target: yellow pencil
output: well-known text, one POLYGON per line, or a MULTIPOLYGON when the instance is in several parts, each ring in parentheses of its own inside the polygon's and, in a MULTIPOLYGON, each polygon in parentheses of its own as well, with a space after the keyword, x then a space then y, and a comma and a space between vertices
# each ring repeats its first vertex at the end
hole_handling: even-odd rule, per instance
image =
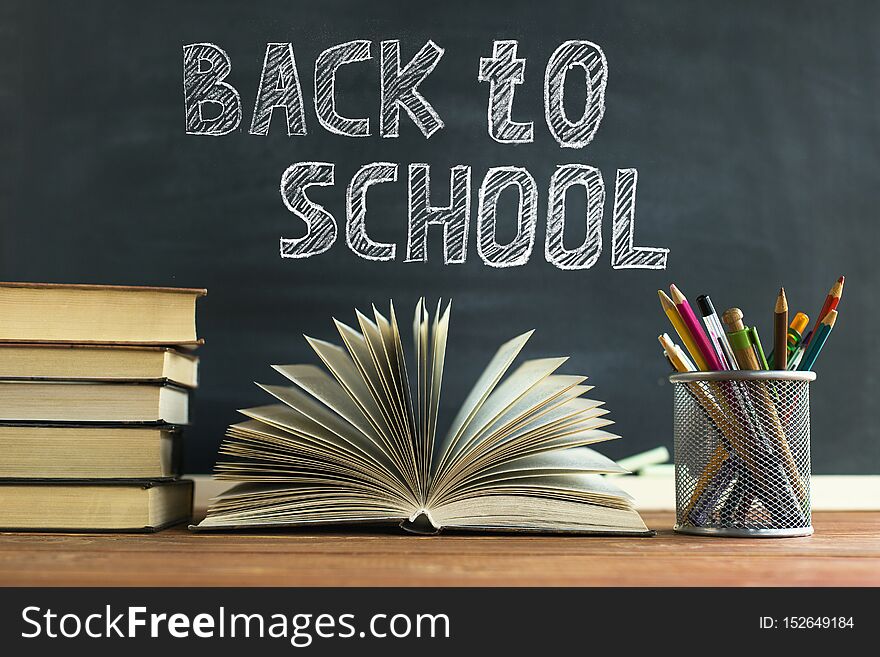
POLYGON ((691 372, 696 370, 694 366, 680 347, 672 341, 668 334, 665 333, 657 337, 677 372, 691 372))
POLYGON ((690 354, 700 371, 706 371, 709 369, 708 365, 703 355, 683 321, 678 310, 672 300, 662 290, 658 290, 658 295, 664 311, 690 354))
MULTIPOLYGON (((685 516, 689 515, 703 493, 713 480, 728 456, 728 452, 724 444, 720 442, 710 458, 698 481, 686 506, 685 516)), ((684 383, 725 436, 730 427, 724 411, 710 394, 707 389, 701 386, 699 382, 684 383)), ((677 372, 690 372, 694 371, 693 365, 679 346, 672 342, 666 333, 657 337, 671 363, 677 372)), ((709 383, 710 388, 714 390, 718 383, 709 383)), ((734 429, 733 436, 738 435, 734 429)))

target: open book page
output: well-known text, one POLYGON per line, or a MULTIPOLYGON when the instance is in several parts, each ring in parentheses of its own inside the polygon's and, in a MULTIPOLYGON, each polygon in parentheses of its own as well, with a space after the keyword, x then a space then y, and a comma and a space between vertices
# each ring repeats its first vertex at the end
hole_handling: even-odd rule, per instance
POLYGON ((368 419, 376 431, 386 452, 390 454, 395 453, 387 437, 391 431, 379 406, 346 350, 334 344, 322 340, 306 337, 309 344, 351 399, 368 419))
MULTIPOLYGON (((477 434, 470 447, 490 437, 500 439, 525 422, 534 420, 565 402, 580 396, 592 387, 580 385, 587 378, 582 376, 553 374, 542 380, 522 396, 503 413, 477 434)), ((470 450, 467 448, 461 451, 465 454, 470 450)))
POLYGON ((446 356, 447 340, 450 319, 451 303, 447 305, 445 310, 441 315, 441 306, 438 301, 430 342, 431 354, 430 364, 428 408, 428 419, 426 440, 428 464, 428 477, 426 481, 430 482, 431 461, 434 457, 434 447, 436 438, 442 382, 446 356))
MULTIPOLYGON (((580 395, 591 387, 576 385, 576 379, 553 382, 554 374, 538 379, 522 379, 531 385, 530 389, 519 395, 518 400, 533 400, 533 408, 528 408, 514 403, 507 407, 507 413, 516 408, 512 418, 504 413, 496 414, 490 421, 496 431, 476 430, 474 439, 460 452, 458 460, 452 460, 436 481, 429 498, 431 506, 478 473, 497 464, 531 454, 551 450, 550 443, 558 438, 580 434, 581 442, 573 440, 566 446, 573 447, 612 438, 612 434, 583 434, 611 423, 601 418, 606 412, 601 407, 601 402, 580 398, 580 395), (530 393, 536 389, 552 392, 553 400, 547 401, 530 393)), ((508 387, 508 381, 517 377, 522 367, 496 389, 492 396, 508 387)))
POLYGON ((390 320, 380 313, 376 307, 372 307, 375 325, 379 328, 384 356, 386 360, 395 397, 400 405, 400 412, 406 435, 411 443, 416 435, 412 404, 402 345, 394 311, 393 304, 390 305, 390 320))
POLYGON ((502 462, 487 468, 468 478, 442 501, 445 503, 452 500, 488 492, 494 488, 510 486, 520 481, 526 482, 535 481, 536 476, 544 479, 558 475, 579 474, 622 474, 627 472, 613 461, 588 447, 581 446, 576 448, 536 453, 502 462))
POLYGON ((401 447, 406 452, 410 447, 410 438, 407 425, 397 387, 395 377, 383 338, 382 332, 379 326, 357 310, 356 315, 368 350, 369 356, 380 383, 391 419, 391 428, 401 447))
POLYGON ((458 479, 505 460, 522 457, 530 454, 590 445, 619 438, 617 435, 598 428, 613 423, 600 417, 593 417, 546 434, 539 432, 532 434, 525 434, 495 446, 464 464, 458 474, 458 479))
MULTIPOLYGON (((389 306, 390 319, 387 323, 388 331, 383 328, 383 336, 385 341, 386 349, 393 349, 397 365, 395 370, 408 424, 408 432, 415 456, 415 467, 420 488, 419 495, 422 500, 426 496, 425 486, 426 478, 423 473, 423 464, 427 459, 427 455, 421 447, 422 435, 420 431, 419 422, 414 404, 406 358, 396 313, 393 302, 389 306)), ((384 318, 373 308, 378 321, 384 318)))
POLYGON ((542 474, 519 476, 506 480, 493 480, 483 491, 475 490, 469 494, 430 509, 430 516, 437 527, 503 529, 530 531, 623 532, 644 533, 648 531, 640 517, 633 507, 631 497, 601 475, 585 472, 570 471, 562 474, 542 474))
POLYGON ((389 321, 374 309, 375 322, 356 310, 356 314, 374 364, 385 391, 393 418, 392 432, 397 442, 398 448, 402 456, 408 479, 417 495, 421 498, 421 484, 416 465, 417 459, 415 452, 410 401, 403 398, 403 373, 399 368, 397 354, 403 347, 395 343, 394 332, 389 321))
MULTIPOLYGON (((396 462, 401 464, 402 469, 408 470, 407 460, 411 461, 411 450, 399 432, 398 425, 395 418, 398 414, 394 408, 396 403, 389 394, 375 363, 371 350, 364 335, 341 322, 334 320, 337 328, 354 363, 380 409, 386 425, 389 427, 389 432, 385 437, 396 462)), ((416 482, 412 481, 413 488, 417 488, 416 482)), ((412 480, 412 476, 408 474, 408 480, 412 480)))
MULTIPOLYGON (((375 469, 377 476, 392 482, 395 487, 402 491, 408 491, 407 483, 402 473, 385 452, 378 448, 362 434, 342 421, 329 421, 325 418, 315 415, 322 423, 291 407, 281 404, 276 404, 240 410, 242 414, 271 428, 277 429, 287 434, 287 439, 300 448, 307 450, 314 446, 342 457, 365 468, 375 469)), ((242 463, 236 460, 234 464, 245 466, 245 471, 253 459, 248 459, 248 463, 242 463)), ((243 474, 237 478, 247 478, 243 474)), ((401 492, 405 497, 409 492, 401 492)))
MULTIPOLYGON (((282 461, 287 457, 299 457, 314 458, 343 463, 359 471, 372 473, 376 476, 394 478, 385 456, 375 457, 351 446, 348 442, 318 426, 306 433, 288 428, 291 424, 303 424, 298 419, 291 421, 292 410, 279 405, 245 409, 252 419, 232 425, 227 430, 227 437, 234 438, 221 444, 221 453, 229 453, 233 450, 252 450, 264 447, 269 453, 264 456, 267 461, 282 461), (290 414, 286 419, 283 414, 290 414)), ((270 468, 263 468, 259 458, 250 457, 245 460, 218 464, 217 472, 248 471, 256 478, 272 477, 278 474, 270 468)))
MULTIPOLYGON (((498 385, 463 428, 459 438, 450 448, 446 463, 450 464, 464 450, 490 425, 522 398, 563 364, 568 358, 547 358, 542 359, 526 361, 498 385)), ((442 470, 437 476, 442 476, 442 470)))
POLYGON ((327 480, 334 481, 339 478, 374 492, 380 498, 386 497, 407 502, 407 495, 401 492, 401 482, 388 470, 356 453, 325 442, 303 439, 259 421, 251 420, 228 427, 227 438, 220 447, 221 454, 236 457, 235 461, 218 464, 217 471, 218 478, 266 482, 282 482, 327 480))
POLYGON ((443 440, 435 446, 432 473, 434 477, 442 470, 454 447, 468 423, 480 408, 499 382, 531 336, 534 331, 530 331, 506 342, 497 351, 474 385, 458 413, 454 419, 447 434, 443 440))
MULTIPOLYGON (((315 399, 338 415, 378 445, 383 443, 382 436, 370 422, 368 417, 358 406, 346 392, 340 384, 323 370, 313 365, 277 365, 272 367, 315 399)), ((281 401, 294 400, 291 405, 295 408, 297 403, 301 403, 299 395, 295 398, 286 391, 282 394, 281 401)), ((266 386, 273 388, 277 391, 271 393, 277 396, 281 388, 276 386, 266 386)))
POLYGON ((471 496, 433 508, 428 513, 436 527, 467 529, 488 529, 534 531, 559 531, 613 533, 628 532, 641 534, 649 531, 633 507, 631 498, 600 475, 592 474, 569 474, 520 480, 515 485, 495 487, 490 494, 471 496))
POLYGON ((279 426, 290 431, 329 440, 332 437, 379 461, 388 459, 386 453, 369 437, 341 417, 294 388, 286 386, 267 386, 261 387, 281 401, 284 405, 275 405, 239 410, 245 415, 271 424, 275 422, 279 426))
POLYGON ((413 509, 405 503, 376 495, 375 491, 343 481, 337 481, 330 484, 315 482, 271 485, 246 483, 238 485, 211 502, 207 516, 198 527, 204 529, 262 527, 365 522, 374 523, 400 523, 412 514, 413 509))
POLYGON ((421 466, 421 470, 424 480, 427 481, 429 472, 431 451, 429 447, 427 426, 428 420, 428 318, 424 298, 420 298, 416 306, 413 321, 413 342, 415 366, 414 374, 416 383, 414 387, 417 391, 417 409, 419 433, 423 450, 426 456, 421 466))

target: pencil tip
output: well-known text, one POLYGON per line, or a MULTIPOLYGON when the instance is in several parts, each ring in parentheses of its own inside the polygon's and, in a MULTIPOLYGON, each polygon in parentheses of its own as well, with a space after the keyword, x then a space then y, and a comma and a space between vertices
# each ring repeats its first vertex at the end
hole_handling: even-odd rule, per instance
POLYGON ((788 311, 787 299, 785 294, 784 287, 780 287, 775 308, 775 313, 784 313, 788 311))
POLYGON ((676 305, 680 304, 686 298, 683 294, 674 283, 670 285, 670 290, 671 296, 673 300, 676 305))

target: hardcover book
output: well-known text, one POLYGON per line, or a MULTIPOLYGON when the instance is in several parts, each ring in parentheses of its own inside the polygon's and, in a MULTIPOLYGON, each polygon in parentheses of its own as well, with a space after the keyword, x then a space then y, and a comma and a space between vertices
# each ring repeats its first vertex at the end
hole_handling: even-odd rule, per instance
POLYGON ((248 419, 229 428, 215 476, 240 483, 213 501, 198 530, 294 527, 364 523, 395 524, 416 533, 434 533, 442 529, 500 531, 650 534, 628 495, 601 475, 625 471, 589 446, 618 437, 604 429, 611 423, 601 402, 583 397, 590 389, 584 376, 557 373, 566 357, 529 359, 510 371, 532 332, 525 333, 504 343, 491 358, 445 432, 438 432, 438 413, 446 357, 451 307, 438 305, 432 318, 422 299, 417 305, 412 327, 413 351, 408 363, 393 303, 387 318, 374 308, 371 318, 357 311, 357 329, 334 320, 343 346, 312 338, 306 338, 326 369, 311 365, 274 366, 293 385, 260 385, 277 403, 240 411, 248 419))
POLYGON ((198 384, 198 357, 167 347, 133 346, 125 345, 0 343, 0 379, 21 379, 83 381, 120 381, 170 383, 189 388, 195 388, 198 384))
POLYGON ((0 422, 43 422, 162 423, 184 425, 188 423, 188 411, 189 397, 186 390, 173 386, 142 383, 122 383, 67 381, 6 380, 0 379, 0 422))
POLYGON ((0 527, 4 531, 120 531, 153 532, 168 526, 189 521, 192 507, 193 485, 189 479, 163 482, 151 481, 134 481, 109 483, 87 482, 0 482, 0 527))
POLYGON ((195 301, 207 292, 203 289, 43 283, 1 282, 0 287, 0 341, 12 342, 86 343, 109 344, 145 344, 195 346, 201 343, 196 334, 195 317, 195 301))
POLYGON ((154 426, 126 425, 46 424, 0 423, 0 479, 38 480, 57 479, 92 479, 111 480, 126 479, 151 480, 173 478, 179 474, 180 452, 180 432, 177 427, 164 425, 154 426))

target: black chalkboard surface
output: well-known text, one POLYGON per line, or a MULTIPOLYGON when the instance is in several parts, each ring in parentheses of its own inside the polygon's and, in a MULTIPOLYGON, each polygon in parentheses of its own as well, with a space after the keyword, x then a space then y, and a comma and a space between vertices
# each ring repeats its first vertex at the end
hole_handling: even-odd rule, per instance
MULTIPOLYGON (((589 374, 624 439, 604 449, 613 458, 671 442, 672 393, 656 336, 669 329, 655 294, 674 280, 691 299, 708 291, 720 310, 738 304, 770 343, 775 293, 784 283, 792 309, 815 316, 838 275, 847 275, 839 322, 818 366, 819 379, 812 387, 814 472, 866 473, 880 470, 876 299, 880 152, 880 4, 868 2, 553 1, 415 2, 107 2, 3 2, 0 71, 2 134, 0 278, 10 280, 193 286, 210 289, 199 310, 203 375, 185 451, 188 472, 209 472, 226 425, 237 420, 236 409, 267 400, 251 381, 279 381, 269 364, 315 361, 301 334, 333 339, 332 316, 353 321, 353 308, 393 300, 408 319, 418 296, 454 298, 450 353, 441 412, 447 422, 497 345, 530 328, 538 329, 526 350, 532 356, 571 355, 566 372, 589 374), (589 40, 602 48, 608 67, 604 115, 592 141, 582 149, 560 148, 544 121, 544 66, 565 40, 589 40), (604 250, 590 269, 561 270, 543 257, 549 181, 558 164, 595 166, 605 178, 604 250), (524 166, 536 180, 538 216, 535 244, 527 264, 508 268, 486 267, 476 251, 477 190, 488 167, 524 166), (466 263, 444 265, 442 230, 429 231, 426 262, 404 262, 407 233, 407 167, 414 162, 431 166, 433 203, 447 203, 450 167, 472 167, 471 219, 466 263), (187 134, 182 81, 184 46, 212 42, 227 52, 244 113, 239 127, 221 138, 187 134), (427 139, 403 111, 397 138, 380 137, 379 42, 398 39, 404 64, 430 39, 445 52, 419 89, 445 125, 427 139), (331 250, 307 259, 280 258, 279 239, 303 236, 304 223, 286 208, 279 193, 280 176, 292 163, 309 161, 334 162, 336 185, 310 188, 308 196, 338 218, 340 233, 331 250), (283 116, 274 117, 265 136, 248 133, 267 42, 294 44, 308 135, 288 136, 283 116), (493 40, 516 40, 527 65, 512 108, 515 120, 534 123, 533 142, 500 144, 487 135, 487 84, 478 79, 480 57, 491 57, 493 40), (336 94, 340 114, 371 119, 372 137, 353 138, 327 132, 317 121, 313 100, 315 59, 328 47, 358 39, 371 41, 374 59, 339 69, 336 94), (670 249, 666 270, 612 269, 610 251, 615 171, 638 169, 635 243, 670 249), (346 247, 345 185, 368 162, 398 163, 399 179, 370 188, 367 225, 373 240, 398 244, 394 261, 367 261, 346 247)), ((572 249, 585 238, 583 194, 569 194, 564 242, 572 249)), ((516 237, 516 194, 504 193, 498 204, 496 239, 503 243, 516 237)), ((566 108, 584 107, 583 75, 571 74, 564 100, 566 108)))

